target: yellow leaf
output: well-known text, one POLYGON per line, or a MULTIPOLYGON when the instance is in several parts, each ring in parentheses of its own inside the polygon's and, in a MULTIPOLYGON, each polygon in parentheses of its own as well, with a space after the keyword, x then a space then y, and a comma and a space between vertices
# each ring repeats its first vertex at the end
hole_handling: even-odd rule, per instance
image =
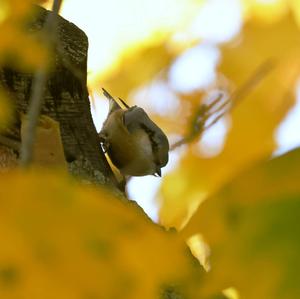
POLYGON ((35 170, 29 173, 10 173, 0 178, 0 298, 11 299, 16 298, 31 299, 106 298, 132 298, 141 299, 165 298, 166 294, 191 298, 191 293, 196 296, 203 272, 189 253, 185 244, 175 232, 168 232, 151 222, 134 203, 128 203, 114 197, 104 189, 95 190, 80 186, 56 172, 52 174, 35 170))
POLYGON ((36 33, 32 33, 28 28, 28 23, 30 19, 34 17, 34 10, 32 4, 37 1, 28 0, 22 1, 11 0, 7 1, 4 0, 4 2, 0 4, 0 9, 3 9, 3 13, 0 17, 0 33, 1 38, 0 41, 0 64, 4 64, 24 71, 32 71, 37 68, 46 66, 48 62, 49 51, 41 42, 36 33))
MULTIPOLYGON (((36 129, 36 133, 35 140, 33 150, 33 164, 46 167, 51 167, 56 166, 61 167, 66 170, 67 168, 67 163, 64 156, 64 151, 60 131, 59 123, 53 119, 43 114, 39 119, 39 121, 36 129)), ((25 139, 24 138, 25 131, 28 125, 28 117, 23 115, 21 126, 21 140, 25 139)))
POLYGON ((294 14, 296 21, 299 27, 300 25, 300 2, 297 0, 289 0, 291 8, 294 14))
POLYGON ((288 12, 289 4, 289 0, 262 1, 250 0, 242 0, 244 11, 246 18, 250 17, 258 20, 263 22, 270 23, 278 21, 281 18, 288 12))
POLYGON ((187 238, 197 233, 202 233, 211 250, 210 260, 211 264, 211 271, 204 279, 203 295, 208 295, 229 287, 235 287, 241 298, 250 299, 262 298, 283 299, 291 299, 298 298, 300 293, 299 276, 300 263, 298 255, 300 248, 300 232, 298 223, 300 215, 300 186, 299 182, 300 172, 300 148, 283 156, 270 161, 266 161, 246 172, 227 185, 201 205, 189 223, 181 233, 187 238))
POLYGON ((240 99, 238 104, 231 113, 231 127, 226 137, 223 150, 218 156, 211 158, 202 157, 197 144, 190 146, 179 167, 175 172, 166 177, 162 190, 163 203, 160 215, 161 223, 167 226, 174 226, 180 229, 188 219, 196 206, 210 194, 214 192, 237 175, 243 170, 260 160, 269 156, 276 148, 276 142, 273 137, 276 129, 294 103, 295 99, 295 87, 300 71, 300 61, 299 57, 300 47, 300 33, 293 19, 286 17, 279 22, 271 25, 264 25, 253 22, 248 22, 239 41, 223 46, 223 57, 219 70, 237 86, 242 86, 258 67, 270 59, 275 62, 276 67, 246 98, 240 99), (185 187, 174 195, 173 187, 179 177, 185 187))
POLYGON ((160 44, 139 49, 130 54, 128 53, 123 56, 117 69, 104 79, 101 79, 101 85, 102 85, 113 93, 123 98, 127 99, 130 92, 135 88, 149 81, 154 76, 170 64, 174 54, 170 51, 165 43, 160 43, 160 44), (118 80, 118 78, 122 78, 122 80, 118 80))

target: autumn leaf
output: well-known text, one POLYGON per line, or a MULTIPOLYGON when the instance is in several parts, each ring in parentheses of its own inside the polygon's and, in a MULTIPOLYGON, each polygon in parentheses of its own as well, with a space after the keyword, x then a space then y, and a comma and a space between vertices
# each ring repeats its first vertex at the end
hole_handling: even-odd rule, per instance
POLYGON ((30 33, 27 27, 30 20, 34 14, 34 3, 40 3, 45 1, 38 1, 26 0, 22 1, 14 0, 3 0, 0 4, 0 10, 2 10, 0 17, 0 65, 10 66, 23 71, 33 71, 37 68, 44 66, 48 63, 48 58, 49 52, 40 41, 40 37, 36 34, 30 33))
POLYGON ((27 299, 52 298, 168 298, 166 294, 181 296, 196 294, 203 272, 201 268, 193 258, 182 239, 174 232, 168 232, 148 219, 137 205, 115 197, 107 190, 101 189, 96 190, 76 185, 74 182, 57 172, 47 173, 36 169, 31 172, 15 172, 0 177, 0 297, 8 299, 19 298, 27 299))
MULTIPOLYGON (((33 164, 46 167, 60 167, 66 170, 67 168, 67 163, 64 156, 64 151, 60 131, 59 123, 53 119, 43 114, 39 119, 36 131, 35 141, 33 147, 33 164)), ((23 115, 21 121, 21 140, 23 140, 26 129, 28 125, 28 116, 23 115)))
POLYGON ((143 48, 135 51, 134 55, 127 54, 122 57, 119 68, 104 80, 100 83, 109 90, 112 90, 114 94, 116 94, 123 98, 127 99, 130 92, 136 88, 152 80, 155 75, 166 68, 171 62, 175 55, 172 51, 169 50, 166 44, 160 42, 160 44, 143 48), (122 78, 121 82, 118 78, 122 78))
POLYGON ((299 271, 300 265, 298 255, 300 248, 300 232, 298 223, 300 215, 300 187, 299 183, 300 171, 300 148, 274 159, 265 161, 239 176, 202 204, 182 233, 187 238, 200 232, 210 247, 211 270, 205 278, 204 287, 202 291, 204 295, 216 292, 232 286, 236 288, 242 298, 249 299, 256 298, 289 299, 298 298, 300 294, 299 279, 299 271))
POLYGON ((223 150, 217 156, 208 158, 202 155, 197 141, 189 147, 178 168, 172 173, 166 176, 162 189, 162 206, 160 214, 161 223, 166 226, 183 227, 186 222, 201 201, 255 162, 269 156, 276 148, 276 142, 273 137, 276 129, 294 103, 296 82, 300 71, 300 60, 298 54, 300 50, 300 39, 299 30, 292 17, 287 17, 274 24, 263 24, 250 21, 246 24, 242 34, 238 40, 223 46, 222 52, 223 56, 219 70, 238 88, 244 84, 255 72, 260 66, 268 61, 272 61, 275 66, 273 70, 261 80, 260 84, 245 97, 238 100, 230 115, 230 127, 226 136, 223 150))

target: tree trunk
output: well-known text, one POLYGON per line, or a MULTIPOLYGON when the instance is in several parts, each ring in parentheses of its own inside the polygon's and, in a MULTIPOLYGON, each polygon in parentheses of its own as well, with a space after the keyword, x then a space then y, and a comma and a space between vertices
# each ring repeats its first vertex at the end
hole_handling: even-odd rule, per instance
MULTIPOLYGON (((49 116, 59 122, 60 126, 61 136, 66 160, 68 163, 69 170, 73 175, 78 176, 93 183, 100 184, 115 183, 114 177, 101 149, 97 133, 91 116, 88 92, 86 85, 87 71, 87 60, 88 40, 86 34, 73 24, 58 16, 57 41, 55 47, 55 64, 49 74, 45 90, 41 114, 49 116)), ((30 97, 33 74, 29 73, 23 73, 4 66, 0 71, 0 83, 5 89, 9 91, 15 102, 17 120, 4 137, 13 142, 20 140, 20 114, 27 112, 30 97)), ((37 12, 34 18, 30 23, 28 30, 31 34, 35 34, 41 31, 47 17, 50 12, 40 7, 34 7, 37 12)), ((17 150, 8 143, 4 143, 0 141, 2 145, 0 148, 0 162, 8 158, 3 158, 4 152, 11 152, 12 155, 11 159, 15 159, 12 153, 12 149, 17 150)), ((15 165, 14 161, 10 161, 7 165, 15 165)))

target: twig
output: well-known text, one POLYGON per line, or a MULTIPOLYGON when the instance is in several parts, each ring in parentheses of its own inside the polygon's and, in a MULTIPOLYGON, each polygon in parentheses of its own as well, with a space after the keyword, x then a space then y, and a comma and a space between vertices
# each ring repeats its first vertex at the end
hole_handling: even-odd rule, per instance
MULTIPOLYGON (((27 167, 31 163, 33 154, 33 146, 35 138, 36 132, 36 128, 41 109, 43 102, 44 91, 46 83, 48 77, 48 73, 45 66, 41 66, 37 71, 33 79, 31 94, 28 112, 28 124, 24 130, 24 137, 21 144, 20 157, 20 165, 23 167, 27 167)), ((55 44, 57 35, 56 33, 57 21, 57 17, 62 1, 63 0, 53 0, 52 13, 49 13, 45 23, 44 32, 45 36, 43 42, 51 48, 55 44)))
POLYGON ((171 146, 170 150, 173 150, 179 146, 186 144, 191 142, 201 135, 203 132, 211 127, 220 120, 223 116, 229 112, 259 84, 265 77, 274 67, 275 63, 273 60, 269 59, 258 67, 258 68, 253 74, 242 86, 237 89, 222 103, 221 103, 224 98, 224 94, 220 93, 214 101, 208 105, 202 105, 195 114, 192 119, 191 124, 191 129, 189 134, 178 141, 171 146), (207 124, 208 119, 210 119, 214 114, 214 118, 207 124))
POLYGON ((170 150, 171 151, 180 146, 191 142, 202 132, 203 132, 204 126, 208 116, 207 110, 208 106, 204 105, 201 105, 194 115, 191 122, 191 128, 190 133, 178 141, 171 145, 170 150))
POLYGON ((236 89, 228 99, 228 100, 223 103, 218 109, 214 111, 216 113, 222 111, 223 108, 226 108, 211 121, 204 129, 207 130, 226 114, 232 110, 236 105, 254 89, 257 87, 257 86, 270 71, 275 67, 275 63, 273 60, 269 59, 258 67, 258 69, 252 75, 240 88, 236 89), (230 102, 231 106, 227 106, 230 102))

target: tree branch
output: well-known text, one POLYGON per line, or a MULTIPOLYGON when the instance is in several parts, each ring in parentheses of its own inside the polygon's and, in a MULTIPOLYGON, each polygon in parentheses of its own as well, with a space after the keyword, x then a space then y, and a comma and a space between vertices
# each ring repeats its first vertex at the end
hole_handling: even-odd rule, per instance
POLYGON ((216 99, 209 104, 203 104, 199 107, 193 116, 191 120, 190 132, 184 137, 172 145, 170 149, 171 151, 184 144, 188 144, 197 138, 221 119, 224 115, 228 113, 260 83, 266 76, 275 66, 275 62, 273 60, 269 59, 259 66, 246 82, 241 86, 234 91, 227 99, 225 93, 221 92, 217 95, 216 99), (207 121, 212 118, 210 122, 207 121))

